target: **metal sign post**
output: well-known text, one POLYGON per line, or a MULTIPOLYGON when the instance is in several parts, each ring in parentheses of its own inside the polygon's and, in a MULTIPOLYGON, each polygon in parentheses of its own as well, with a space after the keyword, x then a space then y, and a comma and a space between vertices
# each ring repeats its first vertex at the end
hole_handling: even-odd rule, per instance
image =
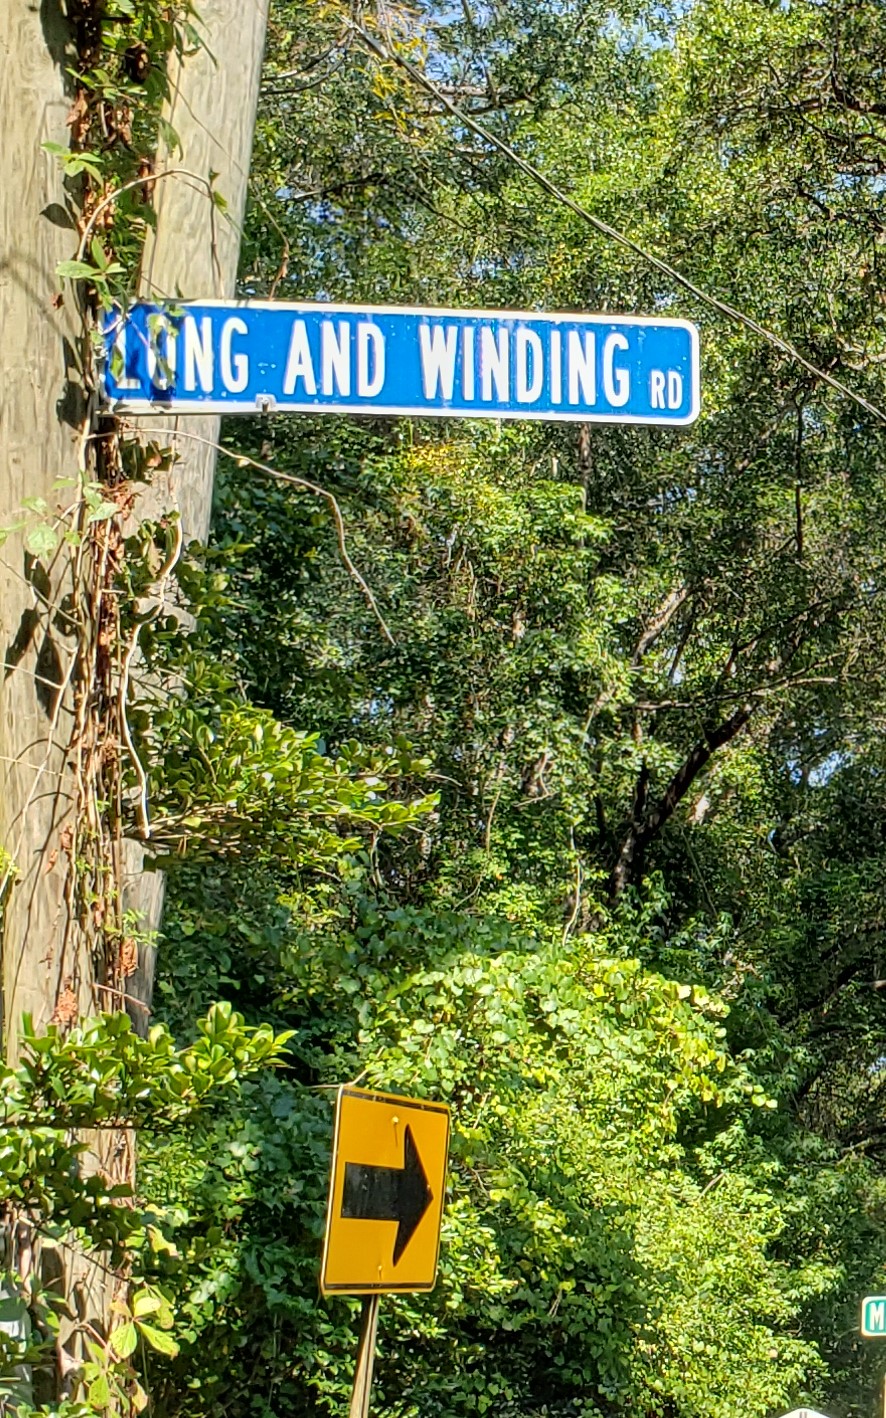
POLYGON ((349 1411, 349 1418, 369 1418, 369 1408, 376 1342, 378 1314, 380 1295, 377 1293, 363 1298, 361 1313, 361 1325, 354 1383, 349 1411))

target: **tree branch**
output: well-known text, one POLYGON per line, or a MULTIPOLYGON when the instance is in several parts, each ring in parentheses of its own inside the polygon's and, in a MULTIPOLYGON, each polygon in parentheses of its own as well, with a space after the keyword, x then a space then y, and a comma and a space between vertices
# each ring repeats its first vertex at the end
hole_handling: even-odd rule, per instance
POLYGON ((638 668, 646 653, 661 635, 689 595, 689 587, 684 585, 671 591, 646 625, 637 643, 631 662, 632 668, 638 668))
POLYGON ((715 727, 705 730, 703 738, 697 742, 673 776, 664 793, 652 810, 647 810, 649 771, 645 762, 641 769, 635 794, 630 827, 623 841, 609 881, 609 894, 612 901, 617 901, 627 887, 636 883, 642 874, 645 852, 650 843, 658 836, 697 777, 717 750, 734 739, 750 719, 754 711, 753 704, 743 703, 728 718, 715 727))

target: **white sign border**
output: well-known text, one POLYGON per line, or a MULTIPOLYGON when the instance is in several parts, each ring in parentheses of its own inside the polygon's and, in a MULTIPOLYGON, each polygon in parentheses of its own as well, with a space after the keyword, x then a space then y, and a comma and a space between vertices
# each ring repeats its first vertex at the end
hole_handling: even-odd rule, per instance
POLYGON ((870 1330, 865 1327, 866 1308, 869 1303, 876 1303, 886 1305, 886 1295, 864 1296, 861 1303, 860 1324, 860 1331, 861 1337, 873 1339, 882 1339, 886 1338, 886 1329, 870 1330))

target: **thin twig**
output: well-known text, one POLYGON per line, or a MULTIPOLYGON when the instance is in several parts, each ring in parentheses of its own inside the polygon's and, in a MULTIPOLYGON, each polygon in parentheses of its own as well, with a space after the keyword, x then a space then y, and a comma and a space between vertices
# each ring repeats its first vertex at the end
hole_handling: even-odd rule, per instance
POLYGON ((138 648, 141 631, 147 625, 153 623, 163 610, 166 584, 180 557, 185 542, 181 521, 174 523, 175 541, 172 550, 155 578, 154 584, 158 587, 157 602, 148 615, 137 623, 133 630, 122 665, 118 695, 118 709, 121 730, 130 760, 139 782, 139 792, 136 804, 136 810, 143 840, 151 839, 151 830, 148 811, 148 779, 132 737, 126 710, 130 673, 133 660, 138 648))
POLYGON ((353 562, 347 550, 344 519, 337 499, 329 490, 298 476, 281 472, 271 466, 242 453, 235 452, 215 440, 181 429, 171 430, 158 427, 153 428, 127 422, 126 426, 133 433, 161 434, 174 440, 183 437, 210 448, 232 460, 240 466, 249 466, 275 479, 309 492, 324 499, 331 509, 335 523, 340 556, 350 576, 360 588, 386 639, 393 646, 396 642, 378 606, 373 592, 353 562))
POLYGON ((179 176, 190 178, 206 191, 211 202, 213 198, 213 187, 208 179, 188 169, 182 168, 170 168, 156 173, 152 173, 149 178, 141 177, 131 180, 110 192, 96 207, 84 229, 78 246, 76 260, 82 260, 86 249, 86 244, 100 216, 123 194, 138 187, 144 187, 147 180, 152 183, 167 177, 179 176))
POLYGON ((94 988, 99 991, 105 992, 111 994, 120 999, 127 1004, 131 1004, 148 1014, 152 1013, 151 1007, 144 1002, 120 989, 106 984, 95 982, 94 988))
MULTIPOLYGON (((37 772, 41 771, 41 766, 37 764, 33 764, 19 757, 0 755, 0 762, 5 762, 20 767, 28 767, 37 772)), ((56 770, 42 769, 51 776, 62 778, 66 775, 56 770)))

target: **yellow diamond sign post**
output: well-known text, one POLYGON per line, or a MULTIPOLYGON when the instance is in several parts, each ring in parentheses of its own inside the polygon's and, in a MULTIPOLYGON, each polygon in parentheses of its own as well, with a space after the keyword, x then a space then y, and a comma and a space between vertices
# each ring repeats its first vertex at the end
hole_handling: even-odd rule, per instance
POLYGON ((364 1296, 359 1352, 350 1418, 368 1418, 379 1296, 383 1294, 431 1291, 436 1277, 449 1141, 449 1108, 442 1104, 344 1086, 338 1090, 332 1165, 320 1283, 323 1294, 348 1294, 364 1296))

